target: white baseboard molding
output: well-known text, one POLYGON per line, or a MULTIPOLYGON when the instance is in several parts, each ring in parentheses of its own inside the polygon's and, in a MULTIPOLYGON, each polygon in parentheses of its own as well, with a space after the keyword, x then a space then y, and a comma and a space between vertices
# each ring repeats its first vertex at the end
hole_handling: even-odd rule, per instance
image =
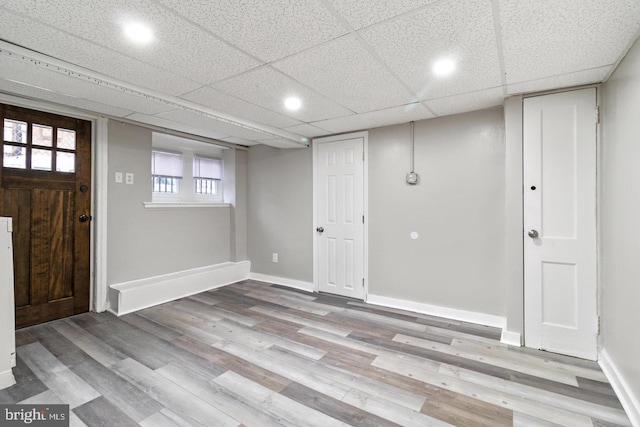
POLYGON ((239 262, 229 262, 157 276, 111 285, 109 291, 110 309, 109 311, 119 316, 153 306, 237 282, 248 278, 251 264, 249 260, 239 262))
POLYGON ((249 279, 264 282, 290 287, 292 288, 309 292, 314 292, 314 284, 309 282, 302 281, 291 279, 274 276, 267 275, 259 273, 251 272, 249 275, 249 279))
POLYGON ((13 374, 11 369, 8 369, 10 370, 0 373, 0 390, 7 388, 15 384, 16 384, 15 378, 13 374))
POLYGON ((494 327, 504 329, 506 326, 506 318, 499 316, 450 308, 388 297, 368 294, 366 302, 371 304, 406 310, 429 315, 494 327))
POLYGON ((602 370, 611 384, 625 411, 634 427, 640 427, 640 402, 627 382, 622 375, 618 368, 605 349, 601 349, 598 362, 602 370))
POLYGON ((521 347, 519 346, 523 345, 521 343, 521 334, 519 333, 508 331, 504 329, 503 328, 500 341, 504 344, 521 347))

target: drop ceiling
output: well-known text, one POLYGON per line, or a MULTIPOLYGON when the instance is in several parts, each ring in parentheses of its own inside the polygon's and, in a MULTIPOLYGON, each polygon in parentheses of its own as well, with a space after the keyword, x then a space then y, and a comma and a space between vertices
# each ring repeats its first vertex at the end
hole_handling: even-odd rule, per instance
POLYGON ((243 145, 263 144, 281 147, 303 146, 310 138, 453 114, 500 105, 508 95, 604 82, 640 33, 640 2, 636 0, 298 0, 211 1, 159 0, 3 0, 0 4, 0 92, 62 104, 106 115, 243 145), (143 22, 153 30, 154 40, 144 47, 126 39, 122 24, 132 21, 143 22), (454 74, 438 78, 432 71, 433 64, 442 57, 456 61, 454 74), (282 102, 291 95, 302 99, 302 109, 289 112, 282 102))

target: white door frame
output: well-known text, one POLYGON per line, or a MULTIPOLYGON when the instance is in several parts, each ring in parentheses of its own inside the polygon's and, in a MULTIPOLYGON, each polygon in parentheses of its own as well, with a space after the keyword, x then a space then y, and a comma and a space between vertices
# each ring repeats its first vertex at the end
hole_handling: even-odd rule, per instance
POLYGON ((308 231, 313 234, 313 277, 314 291, 318 293, 319 289, 318 252, 319 254, 318 243, 319 245, 318 235, 315 229, 317 226, 317 218, 316 210, 318 205, 317 194, 317 170, 318 144, 359 138, 363 139, 364 160, 363 187, 363 205, 365 218, 364 225, 363 241, 364 249, 363 253, 364 292, 364 301, 367 302, 368 292, 368 232, 369 228, 368 199, 368 159, 369 155, 368 148, 368 131, 362 131, 353 133, 343 134, 335 136, 316 138, 312 139, 312 151, 313 155, 312 159, 313 169, 313 224, 312 229, 308 231))
POLYGON ((520 167, 521 187, 519 197, 522 207, 520 222, 521 228, 520 234, 522 245, 522 287, 522 327, 521 332, 522 336, 521 345, 527 347, 526 324, 527 301, 526 296, 526 282, 524 274, 525 254, 524 247, 526 231, 524 221, 524 194, 525 190, 524 173, 524 103, 525 99, 561 93, 565 93, 587 89, 595 89, 595 103, 598 113, 594 111, 594 115, 599 114, 596 118, 595 141, 595 230, 595 258, 596 316, 597 327, 596 348, 596 358, 598 357, 602 343, 600 330, 601 296, 601 289, 600 248, 601 242, 600 233, 601 166, 601 135, 602 129, 600 121, 601 84, 593 84, 528 94, 520 97, 519 125, 520 131, 520 155, 521 163, 520 167))

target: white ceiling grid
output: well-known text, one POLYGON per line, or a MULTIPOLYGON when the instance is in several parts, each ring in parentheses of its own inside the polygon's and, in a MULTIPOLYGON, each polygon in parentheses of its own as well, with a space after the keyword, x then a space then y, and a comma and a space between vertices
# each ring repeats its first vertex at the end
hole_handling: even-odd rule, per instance
POLYGON ((285 138, 212 119, 212 111, 281 131, 283 137, 313 137, 406 122, 501 105, 505 95, 547 90, 600 82, 608 76, 640 32, 640 2, 636 0, 548 0, 528 1, 498 0, 262 0, 258 1, 156 0, 4 0, 0 4, 0 39, 4 41, 0 50, 0 92, 31 97, 243 145, 259 143, 281 147, 299 146, 285 138), (18 46, 136 89, 132 92, 73 77, 2 52, 13 45, 18 46), (138 20, 151 26, 156 38, 147 46, 136 45, 124 37, 121 26, 129 20, 138 20), (455 60, 457 68, 452 76, 438 78, 431 72, 434 61, 446 57, 455 60), (298 96, 304 105, 296 112, 285 109, 283 99, 289 96, 298 96), (144 97, 145 90, 155 96, 144 97))

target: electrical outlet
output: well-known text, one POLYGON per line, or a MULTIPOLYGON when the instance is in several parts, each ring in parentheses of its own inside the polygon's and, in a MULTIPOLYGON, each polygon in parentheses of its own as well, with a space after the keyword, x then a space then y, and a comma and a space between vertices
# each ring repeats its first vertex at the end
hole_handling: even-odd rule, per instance
POLYGON ((115 183, 123 183, 123 173, 121 172, 115 172, 115 183))
POLYGON ((126 184, 131 185, 135 184, 134 183, 134 174, 132 173, 126 173, 125 177, 126 181, 126 184))
POLYGON ((273 253, 272 256, 272 262, 274 263, 278 263, 278 253, 273 253))

